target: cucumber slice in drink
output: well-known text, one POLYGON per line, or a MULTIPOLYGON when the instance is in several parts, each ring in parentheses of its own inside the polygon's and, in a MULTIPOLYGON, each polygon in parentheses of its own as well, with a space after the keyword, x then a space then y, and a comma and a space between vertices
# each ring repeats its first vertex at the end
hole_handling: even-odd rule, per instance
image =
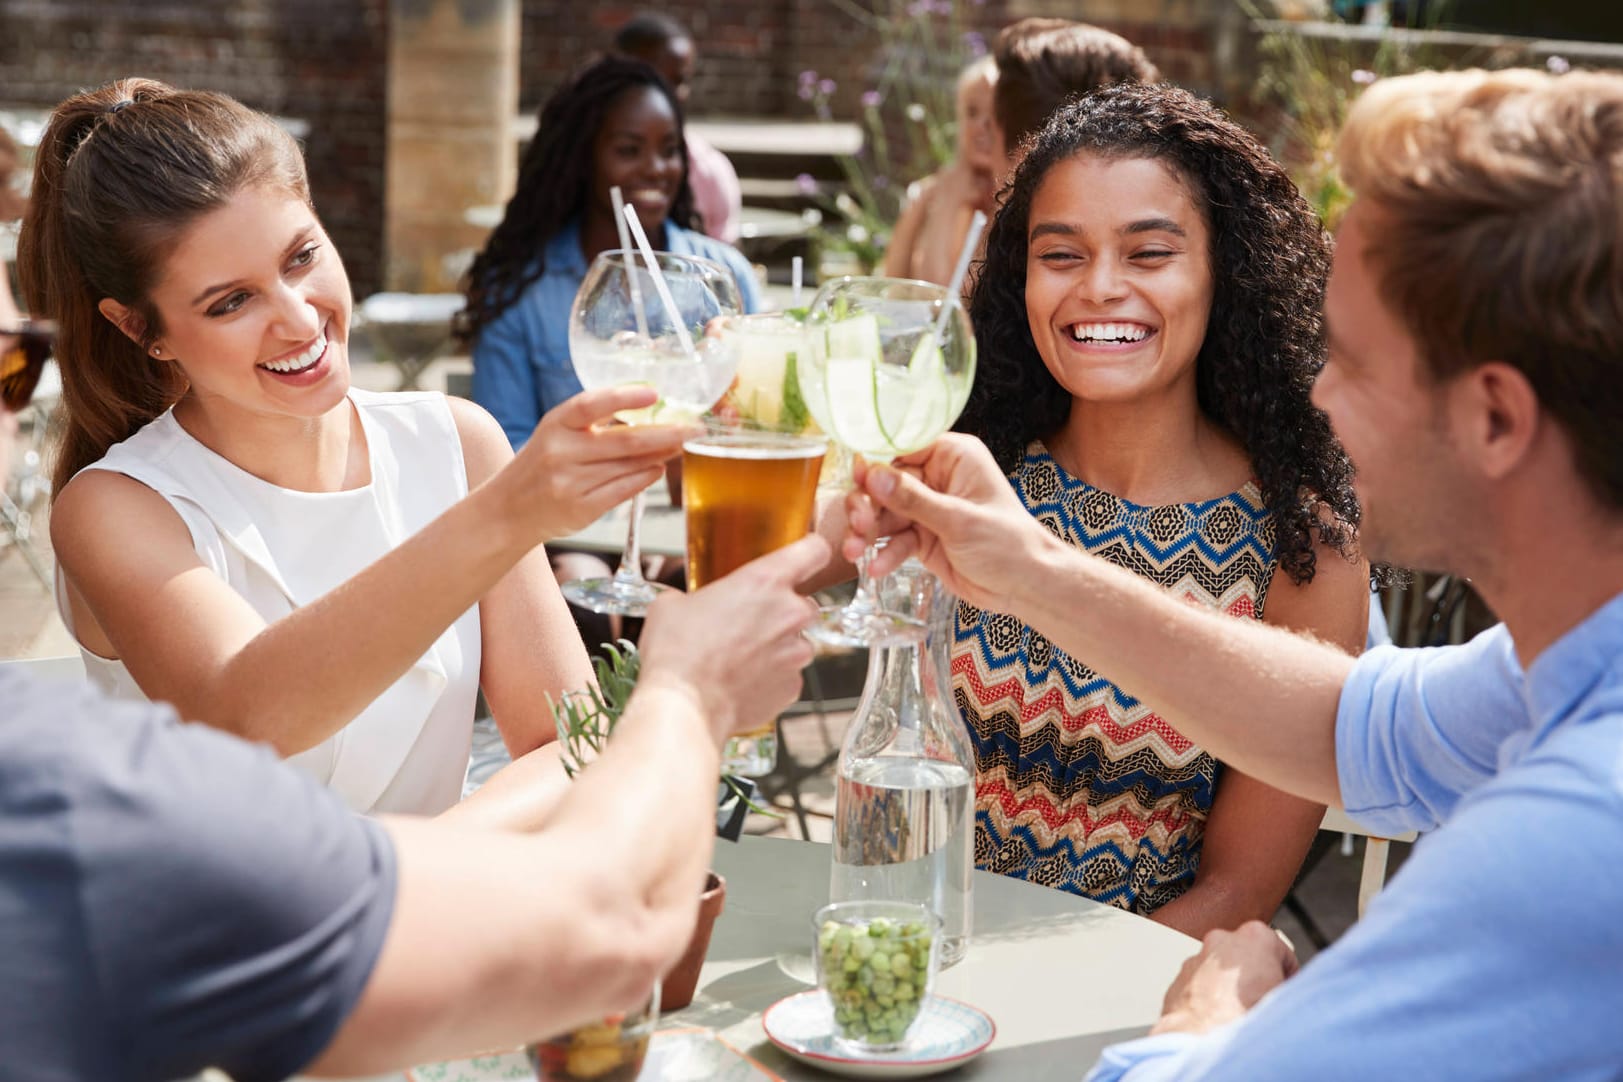
POLYGON ((883 347, 877 317, 872 315, 860 315, 827 323, 825 328, 827 339, 827 353, 828 357, 857 358, 867 359, 871 364, 879 363, 883 355, 883 347))

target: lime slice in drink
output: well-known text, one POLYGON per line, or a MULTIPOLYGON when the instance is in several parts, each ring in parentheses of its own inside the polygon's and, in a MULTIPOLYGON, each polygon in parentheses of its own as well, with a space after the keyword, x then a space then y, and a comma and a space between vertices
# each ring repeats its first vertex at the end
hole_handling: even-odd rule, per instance
MULTIPOLYGON (((649 406, 633 409, 620 410, 615 413, 615 418, 625 424, 634 426, 695 424, 699 416, 696 412, 669 403, 665 398, 661 397, 649 406)), ((622 386, 641 386, 654 387, 655 385, 646 381, 635 381, 622 386)))
POLYGON ((741 333, 737 337, 739 345, 739 360, 735 385, 739 392, 737 397, 742 419, 767 428, 777 428, 783 407, 782 391, 786 367, 782 336, 741 333))

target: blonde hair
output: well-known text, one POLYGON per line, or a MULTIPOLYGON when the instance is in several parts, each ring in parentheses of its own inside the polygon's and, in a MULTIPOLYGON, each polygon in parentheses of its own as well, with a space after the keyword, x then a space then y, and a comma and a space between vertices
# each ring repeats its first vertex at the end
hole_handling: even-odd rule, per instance
POLYGON ((1375 83, 1355 104, 1340 137, 1339 156, 1343 177, 1368 210, 1369 258, 1383 299, 1415 338, 1431 378, 1441 380, 1491 360, 1512 364, 1528 378, 1542 404, 1573 439, 1579 470, 1605 504, 1623 508, 1623 197, 1623 75, 1581 72, 1558 76, 1528 70, 1422 73, 1375 83))
POLYGON ((979 79, 994 84, 998 73, 995 58, 988 53, 972 61, 960 71, 955 86, 956 92, 961 95, 966 89, 979 79))

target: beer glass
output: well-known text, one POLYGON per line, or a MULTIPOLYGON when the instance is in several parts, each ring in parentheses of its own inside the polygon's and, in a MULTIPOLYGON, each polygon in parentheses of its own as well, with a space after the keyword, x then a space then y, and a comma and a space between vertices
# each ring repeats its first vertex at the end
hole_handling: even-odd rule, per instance
MULTIPOLYGON (((683 450, 683 501, 686 514, 688 587, 697 590, 756 558, 806 536, 813 522, 819 473, 828 443, 812 426, 799 397, 796 362, 805 342, 797 323, 780 316, 740 316, 719 321, 721 337, 737 342, 741 358, 737 378, 722 403, 705 418, 707 434, 686 440, 683 450)), ((731 739, 724 751, 724 769, 751 778, 769 772, 776 763, 776 722, 731 739)))

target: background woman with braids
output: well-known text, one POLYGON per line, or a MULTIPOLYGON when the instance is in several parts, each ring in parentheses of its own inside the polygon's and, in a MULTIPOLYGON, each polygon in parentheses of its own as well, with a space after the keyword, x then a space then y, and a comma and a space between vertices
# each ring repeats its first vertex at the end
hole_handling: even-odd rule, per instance
MULTIPOLYGON (((518 456, 490 417, 473 404, 430 393, 377 394, 351 388, 347 349, 352 307, 346 272, 311 204, 303 159, 294 141, 269 118, 227 97, 133 78, 72 97, 55 110, 37 152, 35 181, 18 253, 24 295, 33 311, 56 321, 67 418, 50 527, 59 564, 59 604, 95 682, 118 697, 172 701, 185 716, 270 745, 365 812, 439 813, 458 800, 467 766, 476 690, 482 686, 508 748, 517 757, 555 737, 545 698, 588 685, 592 673, 539 545, 580 527, 652 481, 680 444, 683 429, 602 427, 629 396, 651 403, 647 389, 584 394, 552 415, 518 456)), ((545 771, 545 750, 525 759, 545 771)))
MULTIPOLYGON (((958 426, 988 443, 1029 511, 1059 536, 1139 572, 1196 603, 1302 630, 1357 651, 1364 641, 1369 579, 1351 541, 1357 514, 1349 464, 1308 392, 1324 351, 1319 309, 1328 266, 1328 244, 1315 215, 1259 143, 1215 108, 1171 86, 1125 84, 1100 90, 1058 111, 1032 143, 989 234, 986 261, 970 306, 982 357, 974 391, 958 426)), ((1315 832, 1322 810, 1223 767, 1080 658, 1068 657, 1013 617, 963 606, 959 613, 952 665, 956 698, 969 721, 978 755, 976 857, 978 865, 1143 912, 1193 935, 1273 916, 1315 832)))
POLYGON ((502 220, 471 267, 460 333, 472 345, 474 398, 498 419, 515 448, 521 447, 544 414, 582 389, 568 358, 569 307, 591 261, 599 252, 620 247, 609 190, 619 185, 657 249, 709 258, 727 266, 736 277, 746 310, 759 310, 759 291, 751 266, 734 248, 698 233, 688 181, 682 117, 675 95, 650 66, 624 57, 604 57, 579 70, 541 107, 538 130, 521 163, 517 187, 502 220))

